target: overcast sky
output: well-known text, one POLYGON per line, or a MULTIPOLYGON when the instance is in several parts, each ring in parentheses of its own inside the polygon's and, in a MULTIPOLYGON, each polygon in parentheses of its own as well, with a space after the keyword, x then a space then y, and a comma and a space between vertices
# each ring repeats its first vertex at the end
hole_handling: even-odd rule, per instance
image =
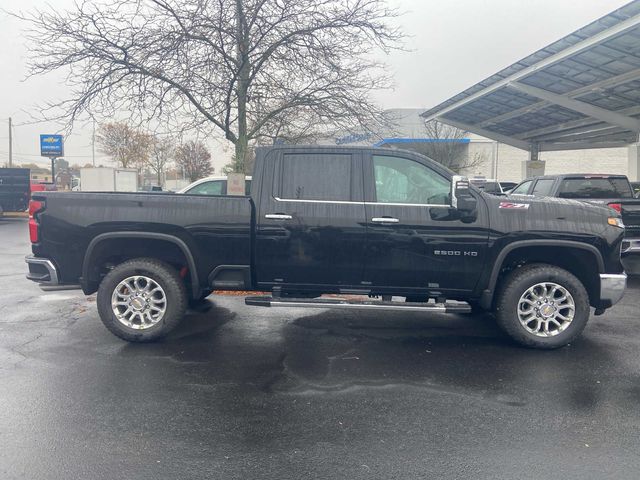
MULTIPOLYGON (((409 36, 406 47, 411 51, 394 53, 386 58, 397 83, 394 90, 378 93, 377 98, 385 108, 429 108, 535 51, 625 4, 626 0, 390 0, 406 13, 398 21, 409 36)), ((24 82, 27 47, 22 36, 20 22, 0 12, 0 123, 0 165, 8 159, 8 117, 12 116, 14 124, 14 163, 45 162, 39 155, 38 137, 39 133, 56 133, 58 126, 50 124, 26 125, 31 120, 27 112, 48 100, 64 98, 66 91, 63 76, 32 79, 24 82)), ((91 127, 77 125, 72 136, 66 140, 65 153, 69 162, 83 164, 91 161, 91 127)), ((17 3, 23 10, 47 4, 63 10, 73 4, 73 0, 0 0, 1 8, 13 9, 17 3)), ((226 163, 232 149, 220 142, 211 141, 216 172, 226 163)), ((109 164, 108 160, 98 153, 97 163, 109 164)))

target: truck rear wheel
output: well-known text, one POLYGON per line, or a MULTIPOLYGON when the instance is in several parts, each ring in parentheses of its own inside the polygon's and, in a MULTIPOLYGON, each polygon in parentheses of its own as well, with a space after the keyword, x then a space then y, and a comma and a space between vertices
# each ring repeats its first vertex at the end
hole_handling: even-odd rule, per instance
POLYGON ((496 298, 496 318, 499 325, 512 339, 524 346, 542 349, 553 349, 566 345, 579 336, 587 324, 590 313, 589 299, 585 287, 577 277, 562 268, 545 264, 533 264, 516 269, 503 281, 496 298))
POLYGON ((178 325, 184 315, 187 304, 187 291, 178 271, 165 262, 148 258, 139 258, 124 262, 109 272, 100 284, 97 297, 97 305, 100 318, 107 329, 120 338, 132 342, 147 342, 156 340, 165 336, 178 325))

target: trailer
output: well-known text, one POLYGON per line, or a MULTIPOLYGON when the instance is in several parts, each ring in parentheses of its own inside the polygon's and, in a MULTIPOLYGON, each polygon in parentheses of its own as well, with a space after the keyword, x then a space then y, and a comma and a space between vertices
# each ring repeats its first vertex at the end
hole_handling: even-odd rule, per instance
POLYGON ((132 169, 101 167, 97 168, 82 168, 80 171, 80 179, 79 190, 83 191, 100 192, 134 192, 138 190, 138 170, 132 169))

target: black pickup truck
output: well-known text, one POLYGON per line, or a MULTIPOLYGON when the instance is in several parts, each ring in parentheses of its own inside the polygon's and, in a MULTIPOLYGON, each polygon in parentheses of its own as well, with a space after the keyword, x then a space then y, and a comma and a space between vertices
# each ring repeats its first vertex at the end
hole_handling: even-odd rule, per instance
POLYGON ((616 211, 569 200, 499 197, 483 193, 439 164, 415 153, 363 148, 275 147, 258 149, 251 196, 239 197, 178 194, 78 193, 35 193, 30 206, 30 231, 33 255, 28 256, 29 278, 49 288, 79 285, 86 295, 98 291, 97 304, 101 320, 112 333, 128 341, 149 341, 166 335, 181 320, 189 303, 198 301, 217 289, 268 291, 272 295, 247 297, 245 303, 256 306, 391 309, 432 312, 467 312, 473 307, 494 311, 497 321, 516 342, 537 348, 554 348, 567 344, 582 332, 594 307, 596 315, 615 304, 623 295, 627 279, 619 258, 624 229, 616 211), (343 294, 349 297, 326 296, 322 294, 343 294))
POLYGON ((640 200, 636 199, 632 186, 627 177, 623 175, 589 174, 564 174, 543 176, 531 178, 522 182, 511 191, 512 194, 524 194, 539 197, 552 197, 572 199, 599 205, 606 205, 619 212, 625 227, 625 236, 622 246, 621 254, 623 266, 628 274, 640 274, 640 200))

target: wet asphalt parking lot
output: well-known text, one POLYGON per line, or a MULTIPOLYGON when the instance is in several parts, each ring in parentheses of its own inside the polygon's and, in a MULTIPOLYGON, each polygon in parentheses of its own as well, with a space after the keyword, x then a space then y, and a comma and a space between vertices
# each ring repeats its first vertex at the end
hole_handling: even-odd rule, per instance
POLYGON ((602 316, 592 318, 582 338, 566 348, 549 352, 522 349, 511 344, 486 315, 433 316, 416 313, 382 313, 245 307, 241 297, 211 297, 210 311, 190 314, 170 337, 158 344, 128 344, 111 335, 98 320, 94 296, 86 297, 76 291, 44 293, 25 278, 24 255, 29 252, 26 219, 0 219, 0 479, 9 479, 382 479, 447 478, 490 479, 633 479, 640 470, 640 281, 632 280, 623 302, 602 316))

